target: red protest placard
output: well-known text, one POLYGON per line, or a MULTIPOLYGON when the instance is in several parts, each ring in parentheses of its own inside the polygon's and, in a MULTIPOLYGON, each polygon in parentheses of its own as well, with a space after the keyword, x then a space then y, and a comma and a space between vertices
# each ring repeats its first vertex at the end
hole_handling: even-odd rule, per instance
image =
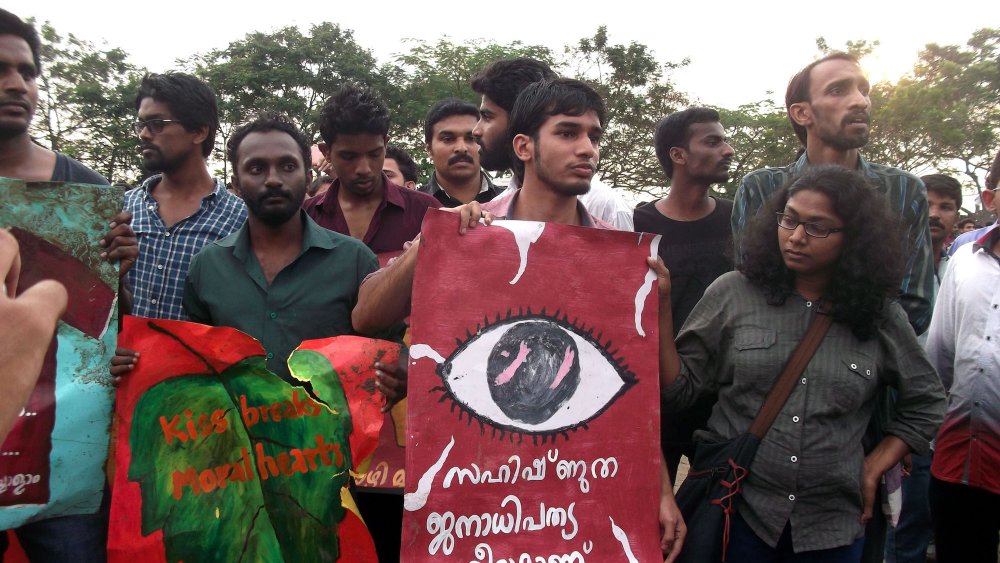
POLYGON ((383 397, 376 391, 373 366, 376 361, 397 362, 398 344, 348 335, 303 342, 288 360, 295 386, 266 370, 261 343, 235 329, 182 322, 125 317, 121 345, 140 352, 141 359, 119 388, 115 415, 119 423, 108 548, 111 562, 152 561, 219 561, 226 560, 375 562, 374 545, 347 489, 350 471, 374 451, 382 420, 383 397))
POLYGON ((655 280, 644 259, 656 255, 659 237, 533 222, 503 221, 459 235, 454 215, 429 211, 424 223, 414 284, 409 378, 407 464, 403 546, 403 561, 456 561, 469 562, 538 560, 580 561, 652 561, 660 557, 658 524, 659 450, 657 319, 655 280))

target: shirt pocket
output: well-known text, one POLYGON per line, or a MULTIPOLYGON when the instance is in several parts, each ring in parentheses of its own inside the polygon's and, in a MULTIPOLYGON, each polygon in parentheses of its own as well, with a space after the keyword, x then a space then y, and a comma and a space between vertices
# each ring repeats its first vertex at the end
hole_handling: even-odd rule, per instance
POLYGON ((752 384, 759 381, 771 381, 777 374, 776 370, 780 369, 775 358, 775 345, 777 338, 776 330, 758 327, 742 327, 735 329, 733 337, 733 345, 735 349, 734 360, 735 371, 734 376, 734 383, 744 382, 752 384))
POLYGON ((830 383, 830 392, 834 401, 840 412, 853 412, 861 408, 876 390, 878 385, 877 371, 875 362, 871 357, 861 353, 848 350, 833 367, 833 372, 830 383))

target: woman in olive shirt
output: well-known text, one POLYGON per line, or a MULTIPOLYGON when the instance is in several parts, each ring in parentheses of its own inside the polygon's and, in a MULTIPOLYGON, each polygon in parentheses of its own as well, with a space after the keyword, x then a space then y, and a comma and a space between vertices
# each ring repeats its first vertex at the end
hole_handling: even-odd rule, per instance
MULTIPOLYGON (((871 516, 876 487, 883 473, 911 451, 925 453, 945 411, 944 391, 932 366, 928 362, 901 307, 895 301, 905 257, 899 254, 900 231, 884 200, 858 173, 837 166, 814 166, 776 193, 745 234, 740 270, 720 277, 707 291, 682 328, 674 345, 660 346, 664 408, 679 409, 696 397, 699 387, 714 386, 721 391, 707 428, 694 436, 700 443, 727 440, 746 432, 773 383, 814 316, 828 310, 834 322, 760 446, 744 483, 737 516, 733 520, 728 551, 730 561, 858 561, 863 543, 864 522, 871 516), (885 429, 887 437, 865 457, 861 442, 882 385, 894 386, 899 393, 893 420, 885 429)), ((669 275, 659 262, 660 307, 669 307, 669 275)), ((669 314, 661 315, 661 330, 671 331, 669 314)))

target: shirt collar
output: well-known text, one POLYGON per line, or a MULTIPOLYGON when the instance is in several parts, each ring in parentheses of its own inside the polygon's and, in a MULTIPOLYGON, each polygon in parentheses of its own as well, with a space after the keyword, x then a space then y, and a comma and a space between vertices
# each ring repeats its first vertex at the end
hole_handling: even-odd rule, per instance
MULTIPOLYGON (((444 191, 447 196, 452 197, 439 183, 436 177, 436 170, 432 175, 428 183, 429 188, 428 192, 430 195, 434 195, 440 191, 444 191)), ((480 171, 480 177, 481 181, 479 195, 490 190, 490 189, 494 187, 488 176, 484 172, 480 171)))
MULTIPOLYGON (((807 152, 803 151, 802 155, 799 158, 791 167, 791 171, 793 175, 797 175, 805 170, 810 164, 807 152)), ((878 177, 871 169, 871 166, 863 157, 859 152, 858 157, 858 166, 857 170, 861 172, 868 177, 878 177)))
MULTIPOLYGON (((383 172, 382 176, 384 189, 383 200, 378 209, 380 211, 384 208, 387 203, 398 207, 405 210, 407 206, 406 200, 401 192, 404 188, 395 184, 389 180, 383 172)), ((338 177, 327 191, 319 195, 315 206, 322 209, 328 202, 329 198, 334 198, 329 202, 333 205, 339 207, 339 203, 335 199, 341 187, 341 182, 338 177)))
MULTIPOLYGON (((163 178, 163 174, 157 174, 148 178, 141 184, 140 189, 142 190, 144 199, 148 200, 152 199, 152 192, 163 178)), ((227 190, 225 182, 218 178, 213 178, 214 186, 213 191, 203 197, 203 201, 208 200, 214 200, 221 197, 227 190)))
MULTIPOLYGON (((510 195, 504 196, 487 204, 490 208, 486 210, 491 212, 499 219, 510 219, 520 194, 520 188, 516 188, 510 195)), ((578 197, 576 205, 581 221, 581 226, 586 227, 595 227, 596 224, 594 219, 578 197)))
POLYGON ((991 254, 992 254, 992 248, 1000 237, 1000 227, 995 223, 977 240, 973 244, 973 250, 976 251, 983 250, 991 254))
MULTIPOLYGON (((299 209, 299 218, 303 223, 303 235, 302 248, 299 257, 309 249, 314 247, 329 250, 337 247, 337 242, 330 231, 321 227, 306 214, 304 210, 299 209)), ((237 230, 234 236, 223 238, 216 242, 219 246, 232 248, 234 257, 243 261, 251 252, 251 240, 249 230, 249 219, 237 230)))

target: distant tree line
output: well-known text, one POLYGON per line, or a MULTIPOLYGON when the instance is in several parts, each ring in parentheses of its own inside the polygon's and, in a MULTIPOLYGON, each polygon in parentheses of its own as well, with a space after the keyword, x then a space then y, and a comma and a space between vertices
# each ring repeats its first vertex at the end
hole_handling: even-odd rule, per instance
MULTIPOLYGON (((468 80, 491 60, 527 55, 549 63, 558 73, 588 81, 604 95, 609 111, 609 127, 602 145, 601 177, 614 186, 655 196, 664 194, 669 184, 656 161, 651 142, 655 125, 663 116, 697 102, 697 94, 677 90, 671 72, 689 64, 689 60, 661 62, 647 46, 636 42, 613 44, 605 27, 556 53, 544 45, 500 44, 479 40, 458 44, 443 38, 433 42, 410 40, 390 62, 379 64, 371 50, 357 43, 352 31, 325 21, 304 32, 290 26, 271 33, 254 32, 224 47, 178 61, 177 68, 204 78, 218 93, 222 123, 213 162, 221 176, 230 174, 222 152, 231 131, 261 110, 280 110, 295 119, 308 136, 318 140, 317 115, 325 99, 343 84, 351 82, 377 89, 393 112, 392 141, 411 151, 426 173, 430 167, 423 150, 422 124, 426 110, 439 98, 456 97, 479 103, 468 80)), ((980 182, 1000 145, 1000 28, 977 30, 964 46, 927 44, 910 72, 896 82, 872 85, 873 121, 871 141, 864 151, 865 157, 920 174, 932 170, 955 174, 968 187, 982 188, 980 182)), ((134 184, 144 177, 131 128, 137 84, 147 70, 131 63, 122 48, 105 48, 71 34, 61 35, 47 22, 40 27, 43 40, 43 73, 39 81, 40 105, 32 130, 37 142, 76 157, 117 182, 134 184)), ((730 182, 718 188, 721 195, 730 197, 744 174, 759 167, 785 164, 793 159, 799 147, 782 107, 768 99, 734 108, 719 108, 737 154, 730 182)), ((844 49, 863 57, 878 48, 878 42, 850 41, 844 49)), ((831 50, 821 37, 816 43, 821 52, 831 50)), ((788 77, 775 77, 778 84, 788 77)))

